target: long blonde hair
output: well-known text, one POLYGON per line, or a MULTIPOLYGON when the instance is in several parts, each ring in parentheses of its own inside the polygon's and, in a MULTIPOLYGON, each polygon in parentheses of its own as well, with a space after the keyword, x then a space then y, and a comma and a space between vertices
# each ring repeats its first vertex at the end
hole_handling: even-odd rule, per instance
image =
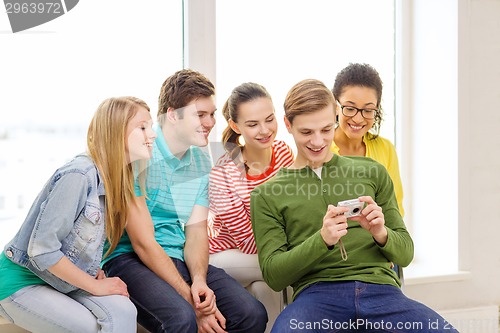
MULTIPOLYGON (((146 161, 139 161, 132 164, 127 162, 126 147, 126 133, 128 122, 135 116, 140 106, 150 111, 148 106, 143 100, 133 97, 126 96, 106 99, 100 105, 94 115, 88 129, 87 142, 88 154, 96 165, 103 181, 106 195, 106 218, 105 222, 106 234, 110 246, 105 256, 109 255, 116 247, 125 229, 128 215, 128 208, 135 196, 134 185, 134 172, 141 162, 145 165, 146 161)), ((145 189, 145 178, 143 173, 139 173, 141 190, 145 189)), ((143 164, 141 170, 146 170, 143 164)))

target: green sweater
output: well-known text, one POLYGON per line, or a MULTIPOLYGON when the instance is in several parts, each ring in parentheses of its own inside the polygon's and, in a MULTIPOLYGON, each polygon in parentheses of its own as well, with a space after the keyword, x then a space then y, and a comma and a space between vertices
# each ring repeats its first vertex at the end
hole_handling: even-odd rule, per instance
POLYGON ((391 268, 391 262, 406 267, 413 258, 413 242, 405 226, 398 209, 392 182, 384 166, 367 157, 347 157, 334 155, 332 159, 323 165, 321 180, 309 166, 302 169, 282 168, 275 177, 254 189, 251 194, 251 220, 257 246, 260 266, 265 280, 273 290, 280 291, 290 284, 294 290, 294 297, 305 287, 318 281, 353 281, 400 286, 401 284, 396 274, 391 268), (357 198, 364 195, 371 196, 383 210, 388 236, 385 246, 381 247, 375 242, 370 233, 354 221, 348 220, 348 234, 341 238, 349 258, 343 261, 338 245, 329 250, 319 233, 329 204, 337 205, 339 201, 357 198))

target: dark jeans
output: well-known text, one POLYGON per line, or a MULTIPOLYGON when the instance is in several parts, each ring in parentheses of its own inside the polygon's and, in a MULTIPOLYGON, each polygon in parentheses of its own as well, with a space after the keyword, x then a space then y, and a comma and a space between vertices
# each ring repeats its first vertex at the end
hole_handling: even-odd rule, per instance
MULTIPOLYGON (((138 321, 143 327, 152 332, 178 333, 189 332, 197 333, 196 317, 192 306, 172 287, 144 265, 135 253, 129 253, 118 256, 106 263, 103 268, 108 276, 116 276, 121 278, 127 285, 130 298, 137 308, 138 312, 138 321)), ((267 320, 267 314, 264 306, 236 281, 221 269, 209 265, 207 275, 207 284, 215 293, 218 308, 226 319, 226 331, 231 332, 260 333, 265 331, 267 320)), ((187 266, 182 260, 172 259, 179 272, 190 286, 191 278, 187 266)))
POLYGON ((296 298, 278 317, 272 329, 272 333, 301 332, 389 332, 393 333, 406 332, 418 333, 431 332, 442 332, 459 333, 453 327, 434 311, 422 304, 406 297, 399 288, 389 285, 383 285, 364 283, 356 281, 346 282, 325 282, 312 284, 304 289, 296 298))

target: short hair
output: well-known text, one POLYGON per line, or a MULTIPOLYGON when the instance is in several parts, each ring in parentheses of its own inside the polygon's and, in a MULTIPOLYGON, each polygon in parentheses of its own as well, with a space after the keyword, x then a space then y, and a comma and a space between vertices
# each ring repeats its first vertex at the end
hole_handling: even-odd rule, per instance
POLYGON ((212 82, 202 74, 196 71, 189 69, 183 69, 178 71, 166 79, 162 85, 158 101, 158 120, 160 120, 163 115, 167 113, 168 108, 172 108, 182 112, 182 108, 186 106, 193 101, 201 97, 208 97, 215 94, 215 88, 212 82))
POLYGON ((285 98, 284 105, 285 116, 292 125, 294 118, 298 115, 312 113, 321 110, 330 105, 334 105, 335 101, 332 92, 327 88, 323 82, 315 79, 307 79, 299 82, 292 87, 285 98))

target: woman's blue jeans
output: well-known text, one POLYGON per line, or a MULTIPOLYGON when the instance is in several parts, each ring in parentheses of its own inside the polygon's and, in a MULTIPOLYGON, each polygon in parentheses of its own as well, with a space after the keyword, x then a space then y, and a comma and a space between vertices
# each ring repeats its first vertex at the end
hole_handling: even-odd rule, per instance
POLYGON ((64 294, 47 285, 31 285, 23 288, 6 298, 0 301, 0 315, 17 325, 29 331, 36 332, 59 333, 75 332, 84 333, 136 333, 137 310, 127 297, 118 295, 100 296, 94 296, 82 290, 77 290, 64 294))
POLYGON ((426 306, 405 296, 399 288, 389 285, 380 285, 354 281, 346 282, 324 282, 312 284, 304 289, 296 298, 278 317, 271 333, 302 332, 326 332, 330 333, 339 332, 410 332, 414 333, 435 332, 458 332, 438 314, 426 306))
MULTIPOLYGON (((138 312, 138 321, 143 327, 152 332, 173 332, 177 333, 190 332, 197 333, 196 317, 192 306, 172 287, 143 264, 135 253, 129 253, 118 256, 104 265, 104 269, 108 276, 118 276, 126 283, 132 302, 136 305, 138 312)), ((235 280, 221 269, 209 265, 207 275, 207 284, 215 293, 218 308, 226 319, 226 331, 231 332, 253 332, 257 333, 265 331, 267 320, 267 314, 263 305, 257 300, 235 280)), ((187 267, 183 261, 176 259, 172 259, 179 272, 187 283, 191 285, 191 278, 187 267)))

